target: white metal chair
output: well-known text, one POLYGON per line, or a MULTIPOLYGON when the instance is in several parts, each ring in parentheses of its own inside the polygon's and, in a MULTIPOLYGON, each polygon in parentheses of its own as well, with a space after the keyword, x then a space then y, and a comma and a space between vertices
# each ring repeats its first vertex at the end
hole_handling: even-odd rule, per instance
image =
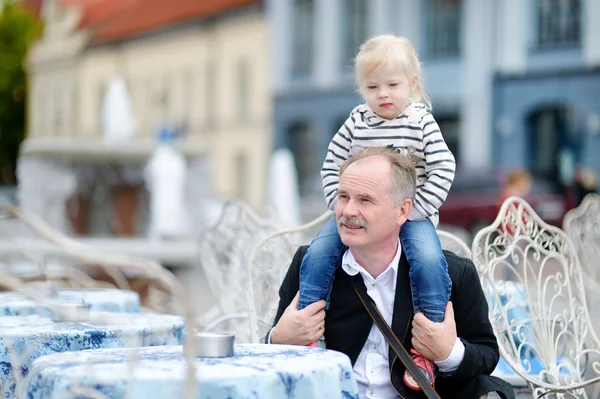
POLYGON ((465 242, 460 238, 454 234, 443 230, 437 230, 437 233, 440 239, 443 249, 450 251, 459 256, 466 258, 471 258, 471 250, 465 242))
POLYGON ((219 221, 202 235, 200 243, 201 263, 213 295, 218 303, 200 322, 203 330, 226 329, 236 331, 236 342, 257 342, 268 330, 276 312, 278 301, 278 289, 293 255, 295 249, 282 234, 276 234, 278 228, 277 223, 263 219, 242 202, 229 200, 224 207, 219 221))
MULTIPOLYGON (((600 195, 596 194, 590 194, 585 197, 580 206, 570 210, 566 213, 563 222, 563 228, 574 244, 578 256, 581 263, 581 268, 584 278, 584 283, 588 290, 588 293, 596 299, 600 299, 600 220, 600 195)), ((593 304, 598 304, 597 301, 593 304)))
POLYGON ((473 260, 478 270, 490 308, 490 318, 500 349, 501 356, 519 376, 527 382, 536 397, 543 395, 554 395, 559 399, 567 396, 587 398, 585 387, 600 381, 600 342, 592 326, 587 307, 582 272, 574 246, 566 234, 558 228, 545 223, 523 199, 511 196, 503 204, 494 223, 478 232, 472 244, 473 260))
MULTIPOLYGON (((567 212, 563 220, 563 228, 572 241, 574 245, 581 263, 584 280, 584 284, 587 289, 588 308, 593 309, 600 309, 600 199, 600 195, 596 194, 588 194, 577 208, 572 209, 567 212)), ((592 312, 592 322, 595 327, 600 327, 600 314, 592 312)), ((600 398, 600 385, 596 386, 592 397, 596 398, 600 398)))

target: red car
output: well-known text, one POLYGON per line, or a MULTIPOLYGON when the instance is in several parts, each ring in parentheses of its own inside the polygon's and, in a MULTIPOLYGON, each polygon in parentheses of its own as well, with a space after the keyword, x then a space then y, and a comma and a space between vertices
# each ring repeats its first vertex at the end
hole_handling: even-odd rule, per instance
MULTIPOLYGON (((447 199, 440 209, 440 224, 460 227, 469 231, 473 235, 483 227, 491 224, 495 219, 498 213, 502 196, 502 176, 499 172, 480 173, 457 173, 447 199)), ((538 176, 533 176, 533 182, 530 192, 525 199, 545 222, 557 226, 562 226, 562 220, 564 215, 573 205, 569 195, 559 184, 538 176)))

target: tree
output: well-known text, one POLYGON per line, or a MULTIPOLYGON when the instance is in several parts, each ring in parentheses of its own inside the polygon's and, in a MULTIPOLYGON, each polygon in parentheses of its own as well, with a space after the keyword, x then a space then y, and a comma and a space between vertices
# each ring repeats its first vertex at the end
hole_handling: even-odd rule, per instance
POLYGON ((30 46, 41 33, 42 24, 31 12, 14 0, 7 0, 0 8, 0 184, 15 184, 15 171, 19 147, 24 138, 25 126, 25 110, 27 90, 26 73, 24 69, 24 60, 30 46))

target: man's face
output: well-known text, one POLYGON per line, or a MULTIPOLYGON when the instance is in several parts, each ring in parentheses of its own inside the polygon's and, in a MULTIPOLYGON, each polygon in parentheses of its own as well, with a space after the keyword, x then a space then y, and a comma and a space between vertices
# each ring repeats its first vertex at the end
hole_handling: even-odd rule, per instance
POLYGON ((388 160, 381 156, 372 156, 357 161, 346 168, 340 179, 336 209, 336 217, 338 225, 338 230, 343 243, 348 246, 357 248, 375 244, 380 244, 388 240, 397 239, 400 227, 405 221, 408 214, 404 208, 392 206, 391 191, 390 166, 388 160))

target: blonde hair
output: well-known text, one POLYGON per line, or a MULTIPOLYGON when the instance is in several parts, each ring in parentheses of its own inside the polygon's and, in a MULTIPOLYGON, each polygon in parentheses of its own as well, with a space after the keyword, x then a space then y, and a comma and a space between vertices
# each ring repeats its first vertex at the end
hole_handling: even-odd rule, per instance
POLYGON ((355 78, 360 89, 362 85, 361 82, 370 74, 390 62, 404 72, 410 81, 414 75, 417 77, 413 100, 419 102, 423 102, 430 110, 432 107, 431 101, 424 90, 421 81, 421 65, 416 52, 409 40, 403 37, 391 35, 380 35, 367 40, 361 47, 355 59, 355 78))

